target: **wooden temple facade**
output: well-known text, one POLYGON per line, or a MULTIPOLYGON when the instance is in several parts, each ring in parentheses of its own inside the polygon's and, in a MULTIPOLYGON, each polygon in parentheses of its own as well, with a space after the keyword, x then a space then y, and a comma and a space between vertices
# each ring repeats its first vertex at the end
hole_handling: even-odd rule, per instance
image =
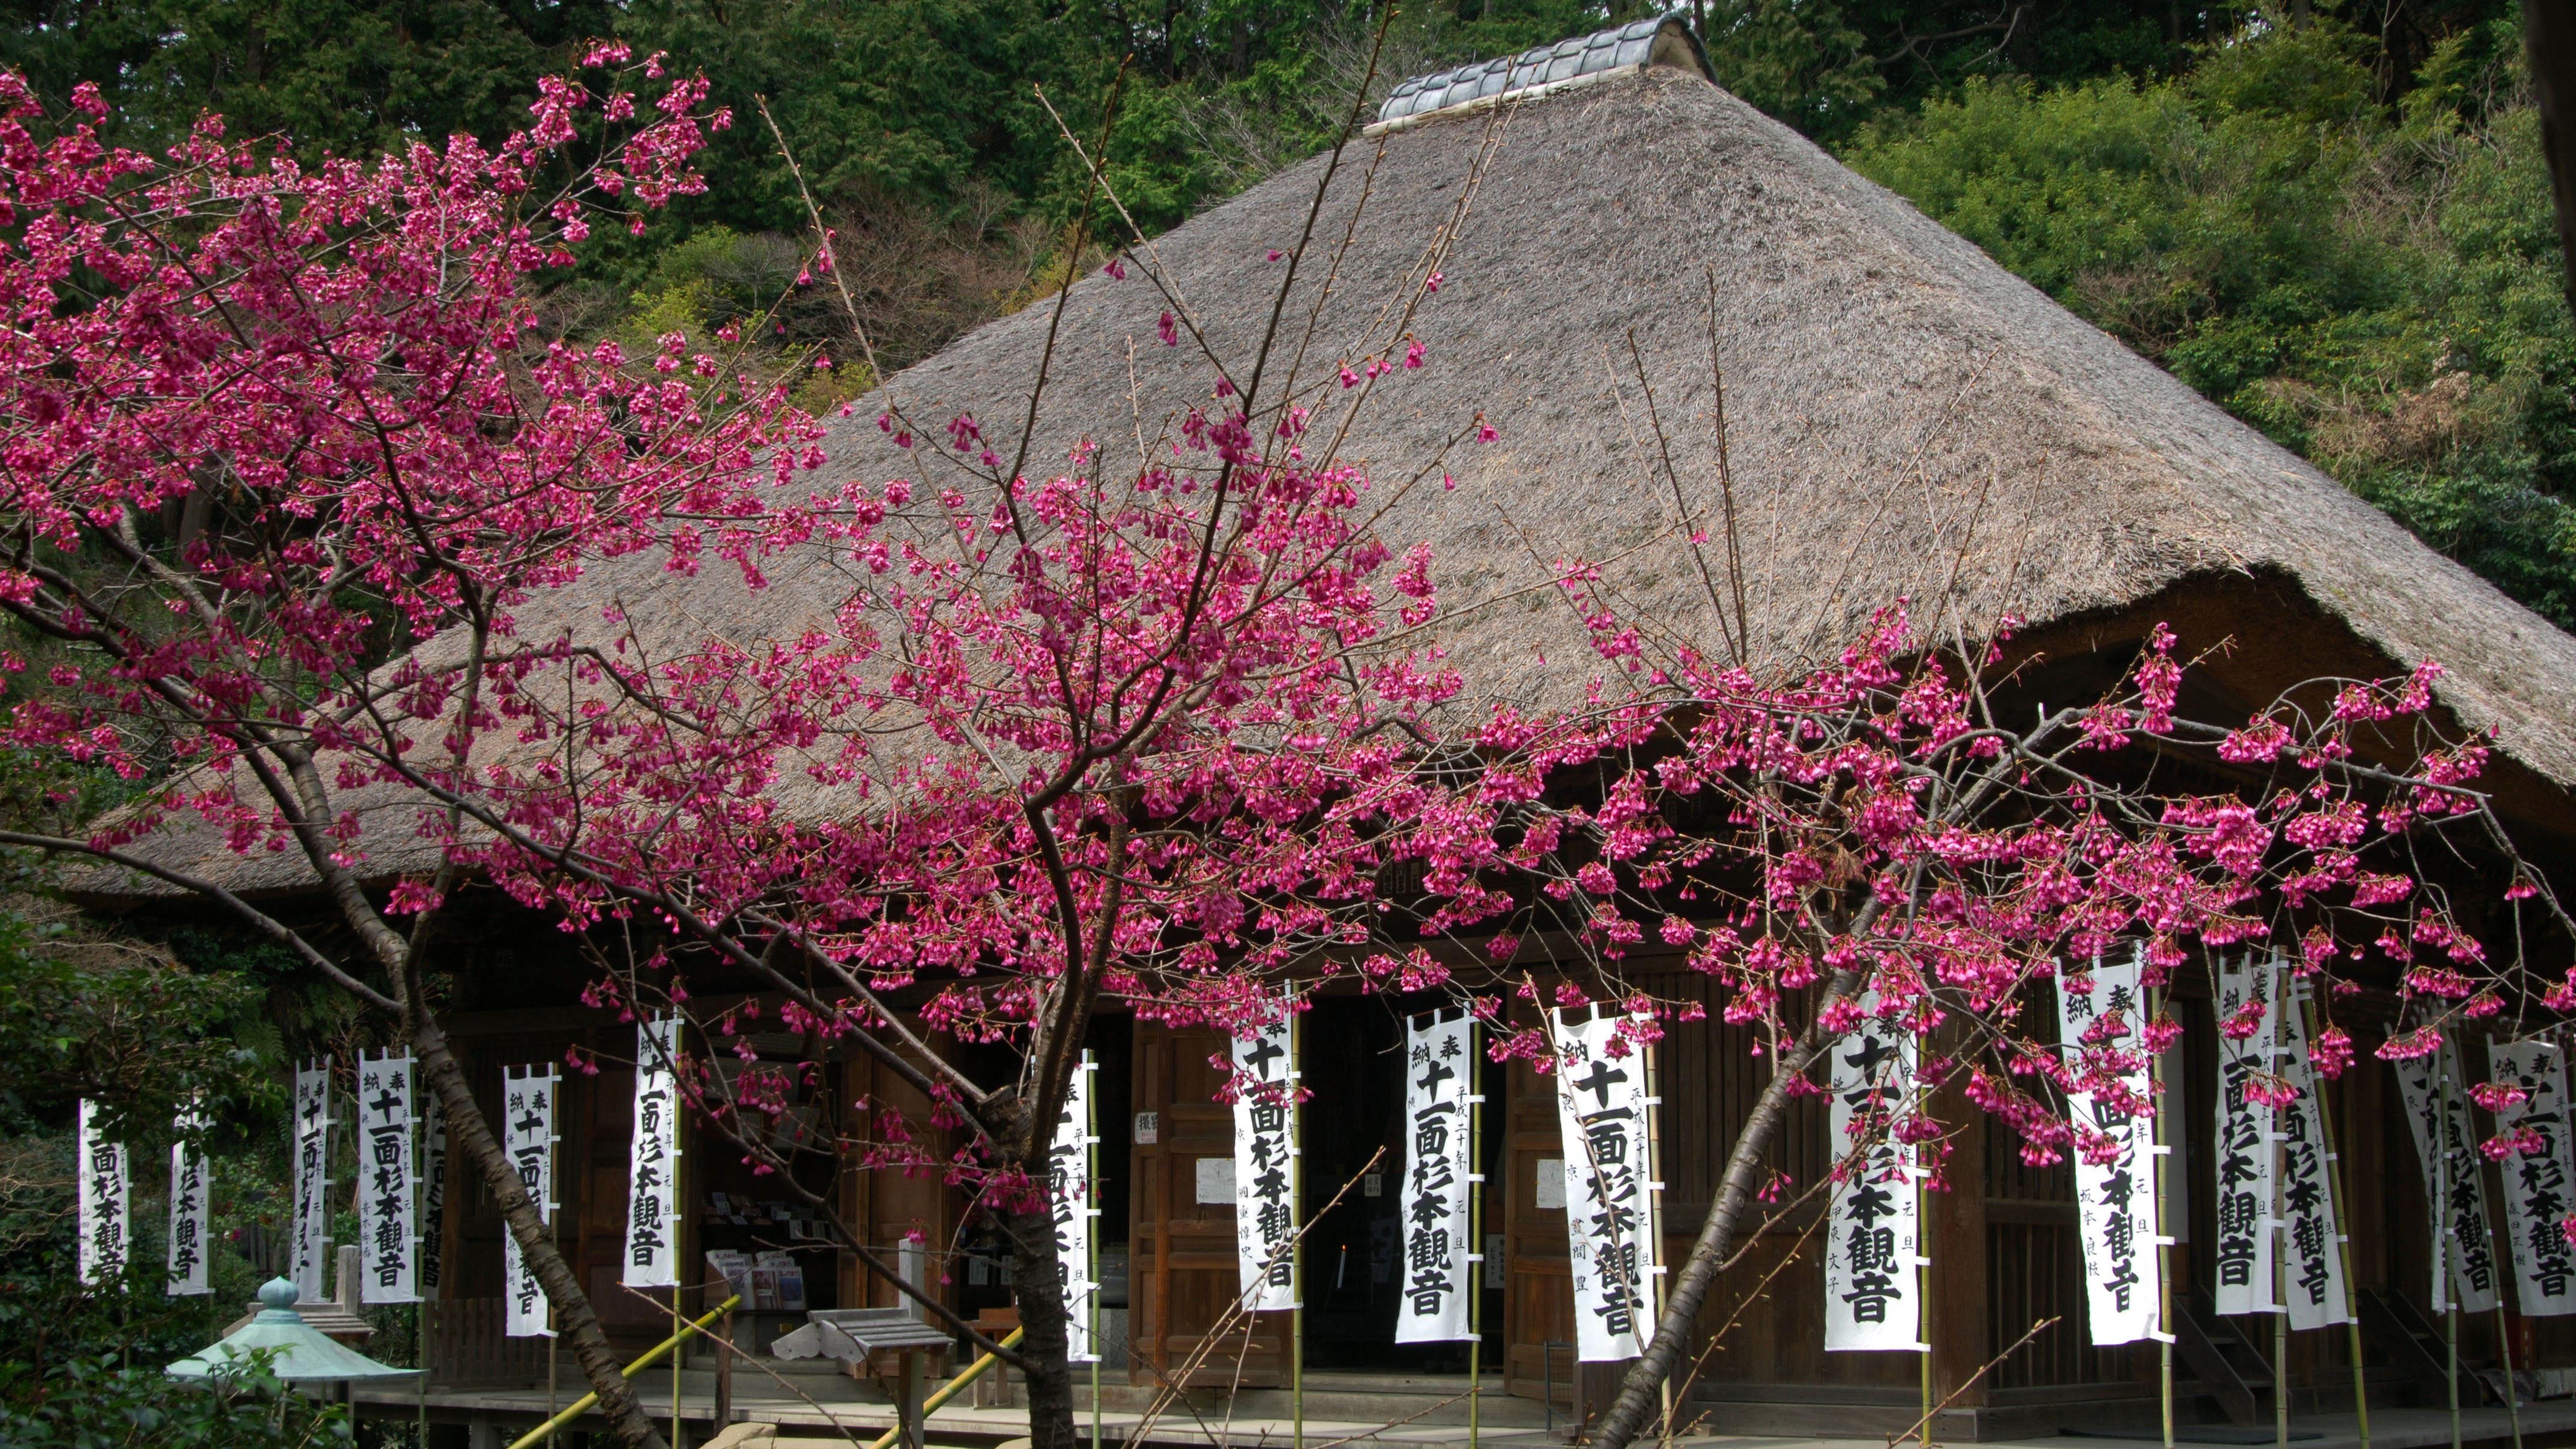
MULTIPOLYGON (((2012 1133, 1954 1099, 1945 1190, 1926 1193, 1925 1307, 1937 1435, 1959 1441, 2156 1419, 2157 1347, 2090 1347, 2070 1168, 2025 1166, 2012 1133)), ((1200 1162, 1233 1155, 1231 1109, 1216 1099, 1226 1038, 1108 1015, 1095 1024, 1108 1382, 1264 1387, 1287 1380, 1286 1316, 1266 1315, 1198 1352, 1238 1292, 1233 1207, 1204 1190, 1200 1162)), ((1396 1345, 1401 1016, 1441 1002, 1358 991, 1347 977, 1320 985, 1303 1025, 1306 1258, 1306 1367, 1465 1375, 1465 1345, 1396 1345)), ((1888 1435, 1916 1421, 1926 1388, 1918 1354, 1824 1352, 1823 1194, 1800 1199, 1834 1157, 1820 1097, 1798 1098, 1767 1160, 1781 1188, 1712 1295, 1685 1401, 1713 1432, 1888 1435)), ((560 1101, 559 1238, 621 1346, 640 1350, 668 1331, 669 1301, 619 1287, 632 1078, 619 1065, 633 1028, 574 1004, 579 967, 458 939, 460 1000, 451 1020, 480 1091, 497 1092, 502 1068, 599 1053, 597 1075, 568 1072, 560 1101)), ((1575 1366, 1563 1195, 1544 1191, 1563 1158, 1552 1086, 1521 1063, 1484 1065, 1483 1366, 1511 1394, 1597 1412, 1623 1366, 1575 1366)), ((777 1141, 811 1141, 796 1171, 878 1250, 968 1318, 1011 1303, 1002 1244, 933 1173, 837 1170, 822 1141, 885 1131, 888 1110, 924 1145, 949 1150, 921 1100, 860 1057, 781 1035, 750 1038, 764 1058, 821 1066, 777 1141)), ((2360 1051, 2352 1071, 2327 1086, 2370 1389, 2376 1402, 2441 1403, 2440 1370, 2405 1326, 2423 1316, 2432 1267, 2421 1181, 2391 1070, 2370 1055, 2389 1003, 2366 992, 2336 1004, 2360 1051)), ((2270 1319, 2216 1319, 2209 1298, 2216 1031, 2205 972, 2186 970, 2173 995, 2186 1032, 2167 1062, 2178 1396, 2187 1422, 2271 1421, 2270 1319)), ((1701 1002, 1707 1019, 1671 1022, 1656 1054, 1666 1264, 1687 1255, 1734 1137, 1768 1070, 1749 1028, 1721 1025, 1713 984, 1681 964, 1644 960, 1626 973, 1668 1002, 1701 1002)), ((885 1306, 899 1301, 779 1187, 695 1123, 686 1144, 684 1261, 703 1286, 708 1251, 786 1252, 801 1265, 806 1307, 885 1306)), ((543 1371, 542 1343, 498 1340, 501 1223, 488 1194, 454 1164, 442 1241, 448 1276, 433 1322, 434 1382, 528 1382, 543 1371)), ((2503 1332, 2529 1385, 2552 1386, 2576 1367, 2576 1321, 2505 1314, 2462 1324, 2463 1361, 2490 1366, 2503 1332)), ((2349 1336, 2342 1329, 2290 1334, 2288 1383, 2296 1411, 2349 1411, 2349 1336)), ((763 1345, 802 1313, 755 1314, 745 1343, 763 1345)), ((722 1298, 704 1286, 683 1291, 686 1308, 722 1298)), ((544 940, 549 933, 497 930, 490 939, 544 940)), ((2492 1393, 2472 1380, 2464 1403, 2492 1393)))

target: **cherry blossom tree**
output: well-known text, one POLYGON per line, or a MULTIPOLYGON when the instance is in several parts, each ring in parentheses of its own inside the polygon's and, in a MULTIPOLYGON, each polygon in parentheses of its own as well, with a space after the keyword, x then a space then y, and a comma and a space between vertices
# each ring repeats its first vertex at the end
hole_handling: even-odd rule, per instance
MULTIPOLYGON (((752 569, 773 482, 809 460, 814 427, 730 354, 671 347, 652 360, 546 338, 534 297, 598 224, 629 225, 700 184, 691 159, 730 117, 705 105, 705 84, 609 45, 543 85, 527 128, 489 150, 464 137, 375 160, 297 164, 276 144, 230 138, 211 116, 165 156, 110 148, 96 138, 104 104, 84 86, 65 117, 44 116, 21 76, 0 73, 0 289, 10 320, 0 354, 0 598, 18 635, 0 667, 19 675, 7 740, 128 783, 137 802, 79 834, 8 833, 0 843, 123 867, 220 906, 357 1000, 399 1021, 464 1156, 491 1189, 612 1422, 630 1443, 654 1440, 585 1298, 475 1103, 424 992, 419 954, 436 901, 473 867, 469 854, 431 849, 422 879, 379 894, 345 798, 396 756, 418 773, 462 780, 492 716, 492 693, 554 653, 513 637, 511 611, 600 558, 648 554, 689 569, 710 553, 752 569), (304 930, 224 885, 212 861, 226 851, 298 858, 332 905, 330 930, 304 930), (442 633, 463 640, 471 665, 439 678, 388 661, 442 633)), ((422 825, 435 842, 455 841, 465 818, 451 798, 422 825)))
MULTIPOLYGON (((1708 1214, 1671 1280, 1654 1334, 1598 1428, 1596 1442, 1622 1446, 1652 1426, 1663 1384, 1685 1372, 1706 1294, 1747 1237, 1747 1216, 1828 1185, 1786 1183, 1763 1164, 1793 1097, 1822 1093, 1810 1070, 1869 1010, 1925 1042, 1918 1097, 1855 1128, 1903 1144, 1941 1187, 1948 1140, 1983 1114, 2009 1126, 2032 1166, 2110 1149, 2066 1104, 2082 1092, 2153 1113, 2121 1080, 2182 1030, 2168 1007, 2111 1014, 2062 1052, 2053 1026, 2024 1016, 2038 982, 2087 992, 2090 965, 2113 950, 2142 949, 2142 984, 2155 993, 2184 965, 2232 952, 2281 952, 2321 989, 2316 1069, 2338 1077, 2355 1050, 2334 1004, 2366 982, 2396 990, 2408 1026, 2379 1049, 2384 1057, 2420 1056, 2466 1024, 2509 1014, 2535 1028, 2576 1004, 2576 987, 2535 963, 2564 959, 2571 921, 2543 875, 2522 859, 2481 783, 2491 744, 2445 727, 2433 702, 2437 663, 2399 679, 2308 679, 2240 721, 2192 721, 2178 712, 2185 669, 2171 631, 2156 625, 2120 685, 2084 707, 2032 713, 2010 619, 1977 638, 1955 626, 1925 635, 1896 604, 1833 664, 1777 682, 1736 661, 1740 631, 1711 653, 1654 645, 1670 628, 1642 628, 1602 601, 1592 569, 1570 563, 1558 580, 1625 694, 1597 685, 1598 710, 1487 731, 1497 752, 1478 790, 1494 813, 1444 844, 1490 838, 1492 854, 1437 868, 1510 872, 1540 883, 1489 950, 1500 961, 1520 954, 1519 932, 1549 927, 1576 943, 1559 1001, 1609 1000, 1649 1018, 1638 1044, 1704 1009, 1627 981, 1623 964, 1650 932, 1719 984, 1725 1020, 1751 1026, 1770 1075, 1727 1152, 1708 1214), (1570 799, 1522 760, 1588 765, 1607 787, 1570 799)), ((1496 1053, 1551 1064, 1547 1033, 1528 1026, 1498 1042, 1496 1053)), ((1711 617, 1730 618, 1712 581, 1711 617)))
MULTIPOLYGON (((1403 636, 1434 609, 1427 559, 1370 533, 1363 474, 1307 452, 1296 412, 1253 425, 1288 366, 1276 330, 1246 359, 1206 358, 1218 399, 1131 468, 1106 468, 1087 444, 1041 480, 973 418, 880 420, 940 481, 810 486, 820 434, 732 329, 639 358, 544 336, 537 301, 599 223, 628 222, 696 186, 705 86, 606 46, 545 88, 531 127, 490 152, 470 143, 304 169, 209 122, 166 158, 99 146, 93 97, 56 122, 7 78, 7 287, 13 306, 0 598, 30 641, 9 739, 133 782, 138 801, 82 832, 7 834, 0 843, 122 867, 218 905, 402 1027, 622 1439, 656 1443, 586 1300, 473 1101, 424 985, 424 946, 459 891, 486 881, 559 918, 599 955, 602 1004, 692 1013, 683 973, 700 962, 750 975, 784 1000, 788 1024, 859 1051, 933 1101, 965 1145, 935 1162, 899 1142, 850 1143, 850 1166, 939 1169, 1013 1233, 1038 1441, 1072 1442, 1071 1392, 1043 1157, 1088 1021, 1105 993, 1167 1018, 1238 1022, 1269 1007, 1257 983, 1322 948, 1373 940, 1376 869, 1422 814, 1425 716, 1459 681, 1403 636), (225 885, 223 854, 298 859, 356 952, 225 885), (1010 1081, 973 1080, 924 1033, 1016 1043, 1027 1065, 1010 1081), (703 588, 744 628, 670 626, 648 593, 703 588), (931 991, 917 1013, 887 1003, 919 982, 931 991)), ((787 1073, 719 1070, 688 1049, 681 1065, 706 1119, 763 1168, 787 1073)), ((818 1194, 842 1246, 919 1297, 818 1194)), ((741 1010, 700 1020, 699 1041, 740 1041, 741 1010)), ((1391 335, 1370 377, 1419 367, 1391 335)), ((800 286, 833 275, 827 236, 800 286)))

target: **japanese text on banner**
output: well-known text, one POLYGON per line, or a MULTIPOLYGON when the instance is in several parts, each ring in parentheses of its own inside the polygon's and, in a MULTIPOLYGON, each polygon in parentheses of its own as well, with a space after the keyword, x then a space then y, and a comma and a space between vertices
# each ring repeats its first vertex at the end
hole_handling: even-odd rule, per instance
POLYGON ((1583 1362, 1612 1362, 1640 1356, 1653 1325, 1645 1285, 1658 1269, 1648 1161, 1650 1139, 1644 1047, 1620 1036, 1621 1018, 1601 1014, 1578 1026, 1555 1014, 1557 1092, 1565 1167, 1570 1265, 1574 1295, 1578 1357, 1583 1362))
POLYGON ((2489 1048, 2494 1079, 2528 1094, 2525 1100, 2495 1113, 2499 1135, 2519 1139, 2523 1151, 2500 1162, 2516 1279, 2516 1308, 2526 1316, 2556 1316, 2576 1313, 2576 1258, 2559 1225, 2571 1209, 2570 1184, 2576 1165, 2571 1159, 2566 1073, 2555 1044, 2537 1040, 2500 1044, 2489 1048))
POLYGON ((290 1275, 304 1301, 320 1300, 324 1295, 330 1212, 328 1174, 331 1114, 328 1068, 320 1067, 296 1071, 294 1093, 293 1217, 290 1226, 290 1275))
POLYGON ((2215 1013, 2222 1027, 2218 1044, 2219 1090, 2216 1106, 2215 1311, 2223 1315, 2275 1312, 2281 1309, 2274 1290, 2279 1137, 2274 1117, 2261 1098, 2278 1069, 2278 981, 2274 962, 2236 954, 2221 959, 2216 977, 2215 1013))
MULTIPOLYGON (((503 1150, 519 1175, 541 1220, 551 1225, 556 1208, 553 1198, 553 1161, 556 1072, 551 1066, 543 1069, 504 1069, 503 1150)), ((505 1335, 511 1337, 555 1337, 549 1318, 547 1299, 533 1269, 525 1262, 514 1234, 503 1232, 505 1335)))
POLYGON ((359 1153, 360 1239, 363 1250, 362 1299, 369 1304, 417 1302, 414 1213, 417 1179, 413 1169, 413 1098, 409 1055, 368 1058, 362 1053, 359 1066, 356 1124, 359 1153))
POLYGON ((2437 1314, 2454 1306, 2471 1314, 2491 1312, 2498 1306, 2499 1281, 2490 1225, 2493 1220, 2476 1140, 2470 1125, 2457 1044, 2445 1042, 2434 1054, 2390 1063, 2398 1081, 2423 1180, 2424 1201, 2441 1202, 2447 1184, 2449 1209, 2437 1215, 2432 1252, 2426 1256, 2432 1277, 2430 1301, 2437 1314), (2445 1293, 2440 1265, 2449 1263, 2450 1292, 2445 1293))
POLYGON ((1284 1006, 1279 1022, 1234 1041, 1232 1050, 1235 1133, 1236 1219, 1240 1287, 1245 1311, 1274 1311, 1298 1307, 1293 1250, 1298 1214, 1294 1130, 1297 1077, 1293 1048, 1293 1007, 1284 1006))
POLYGON ((1830 1141, 1841 1162, 1828 1218, 1825 1267, 1826 1351, 1927 1351, 1921 1326, 1920 1268, 1925 1265, 1920 1234, 1920 1171, 1890 1129, 1908 1110, 1914 1086, 1916 1046, 1912 1031, 1877 1016, 1880 1003, 1874 990, 1861 997, 1862 1022, 1827 1052, 1830 1141))
POLYGON ((129 1158, 125 1144, 107 1140, 99 1124, 100 1108, 85 1098, 78 1103, 77 1156, 77 1272, 84 1285, 106 1284, 123 1273, 131 1251, 129 1158))
POLYGON ((423 1298, 436 1298, 442 1281, 448 1148, 443 1100, 434 1091, 427 1096, 422 1148, 421 1229, 417 1287, 423 1298))
POLYGON ((2293 1001, 2283 1009, 2283 1035, 2286 1042, 2285 1076, 2296 1097, 2281 1114, 2282 1288, 2292 1329, 2305 1330, 2353 1321, 2344 1274, 2341 1239, 2319 1082, 2310 1056, 2305 1012, 2293 1001))
POLYGON ((2060 977, 2059 992, 2061 1048, 2072 1061, 2091 1047, 2101 1090, 2067 1094, 2077 1128, 2074 1158, 2091 1343, 2110 1346, 2159 1336, 2158 1249, 2152 1084, 2141 1032, 2145 1022, 2137 956, 2132 952, 2095 963, 2087 983, 2060 977), (2085 1034, 2115 1016, 2120 1026, 2108 1040, 2083 1041, 2085 1034))
POLYGON ((183 1109, 175 1118, 171 1162, 165 1292, 171 1297, 204 1295, 211 1292, 207 1255, 210 1244, 211 1181, 209 1160, 204 1152, 189 1140, 210 1125, 197 1108, 183 1109))
POLYGON ((678 1186, 680 1108, 677 1076, 678 1022, 676 1017, 638 1024, 624 1265, 620 1284, 634 1288, 669 1288, 679 1284, 677 1241, 680 1221, 678 1186))
POLYGON ((1092 1151, 1098 1140, 1091 1130, 1092 1088, 1096 1065, 1087 1053, 1070 1080, 1065 1102, 1058 1115, 1048 1153, 1048 1199, 1053 1224, 1067 1320, 1067 1362, 1096 1363, 1099 1358, 1093 1336, 1093 1309, 1098 1287, 1092 1276, 1096 1206, 1093 1201, 1092 1151))
POLYGON ((1462 1015, 1449 1021, 1407 1022, 1405 1060, 1406 1165, 1402 1193, 1400 1283, 1395 1340, 1400 1343, 1457 1341, 1470 1338, 1471 1275, 1470 1185, 1474 1170, 1470 1116, 1478 1068, 1473 1021, 1462 1015))

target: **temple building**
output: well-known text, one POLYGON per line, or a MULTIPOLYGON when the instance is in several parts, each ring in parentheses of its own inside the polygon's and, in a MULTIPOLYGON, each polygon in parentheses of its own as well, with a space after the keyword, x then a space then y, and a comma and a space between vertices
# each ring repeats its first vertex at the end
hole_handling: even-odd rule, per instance
MULTIPOLYGON (((1828 656, 1900 597, 1928 629, 1984 637, 2009 618, 2020 672, 1997 708, 2025 712, 2090 704, 2162 621, 2194 658, 2185 711, 2225 718, 2319 676, 2384 677, 2439 659, 2438 709, 2457 729, 2496 732, 2488 785, 2529 859, 2576 883, 2576 643, 2339 486, 1721 86, 1682 21, 1666 17, 1403 83, 1338 154, 1312 158, 1134 250, 1130 264, 973 332, 860 401, 826 445, 836 473, 891 478, 917 466, 876 423, 881 411, 1017 425, 1046 360, 1028 472, 1059 468, 1086 440, 1117 465, 1210 396, 1204 357, 1160 338, 1176 296, 1218 356, 1275 355, 1266 406, 1292 405, 1388 498, 1380 536, 1431 545, 1452 662, 1527 709, 1574 702, 1602 662, 1547 578, 1555 560, 1600 560, 1606 590, 1675 639, 1716 640, 1725 626, 1677 537, 1676 508, 1736 518, 1749 658, 1768 669, 1828 656), (1423 366, 1389 371, 1360 407, 1341 370, 1421 344, 1423 366), (1284 255, 1305 255, 1281 307, 1284 255)), ((2072 1169, 2025 1167, 2010 1132, 1957 1101, 1948 1190, 1925 1195, 1923 1310, 1937 1438, 1964 1440, 2156 1422, 2155 1345, 2090 1347, 2072 1169)), ((1174 1381, 1238 1290, 1232 1182, 1200 1167, 1234 1152, 1219 1033, 1133 1020, 1112 1003, 1096 1024, 1108 1384, 1128 1392, 1174 1381)), ((1399 1195, 1362 1168, 1382 1148, 1401 1162, 1403 1017, 1446 998, 1360 993, 1347 976, 1322 988, 1303 1023, 1305 1210, 1359 1178, 1308 1236, 1304 1349, 1309 1406, 1386 1400, 1389 1379, 1464 1387, 1465 1346, 1397 1344, 1399 1195)), ((1916 1421, 1927 1390, 1916 1353, 1825 1351, 1826 1288, 1810 1203, 1767 1222, 1713 1295, 1703 1327, 1726 1335, 1687 1384, 1682 1420, 1716 1432, 1890 1436, 1916 1421)), ((1603 1408, 1618 1366, 1577 1364, 1555 1088, 1523 1064, 1484 1064, 1483 1362, 1493 1389, 1561 1428, 1603 1408)), ((2277 1386, 2268 1323, 2217 1316, 2211 1298, 2220 1048, 2206 963, 2181 972, 2171 1079, 2178 1394, 2192 1422, 2268 1424, 2278 1392, 2303 1412, 2350 1406, 2349 1340, 2343 1331, 2295 1333, 2277 1386)), ((2434 1238, 2395 1076, 2371 1055, 2396 999, 2375 986, 2336 1003, 2359 1064, 2327 1087, 2370 1384, 2379 1403, 2442 1403, 2440 1349, 2425 1340, 2434 1238)), ((493 897, 452 908, 436 948, 477 1089, 498 1093, 502 1067, 628 1053, 634 1027, 581 1001, 596 968, 552 924, 493 897)), ((1748 1028, 1722 1025, 1718 986, 1648 940, 1622 970, 1708 1019, 1671 1025, 1657 1057, 1664 1262, 1683 1259, 1767 1069, 1748 1028)), ((632 1077, 612 1064, 564 1084, 557 1234, 623 1349, 642 1350, 668 1331, 668 1303, 620 1289, 632 1077)), ((542 1344, 499 1337, 500 1218, 459 1163, 449 1181, 429 1399, 452 1423, 545 1375, 542 1344)), ((969 1318, 1011 1302, 1000 1246, 934 1175, 843 1173, 818 1149, 801 1170, 875 1246, 969 1318)), ((692 1135, 680 1262, 720 1252, 785 1254, 809 1308, 896 1303, 768 1179, 692 1135)), ((929 1105, 863 1057, 784 1030, 747 1038, 764 1058, 823 1063, 779 1129, 785 1146, 881 1130, 857 1099, 899 1106, 932 1143, 929 1105)), ((628 611, 752 638, 829 604, 848 578, 815 567, 748 601, 721 575, 624 574, 628 611)), ((2462 1324, 2465 1359, 2491 1370, 2502 1333, 2539 1389, 2576 1387, 2576 1317, 2525 1316, 2511 1306, 2462 1324)), ((1289 1381, 1284 1320, 1190 1385, 1260 1395, 1289 1381)), ((1821 1099, 1798 1100, 1770 1165, 1812 1183, 1837 1154, 1821 1099)), ((293 861, 228 857, 210 841, 200 872, 273 897, 299 888, 293 861)), ((368 801, 373 858, 402 870, 403 804, 368 801)), ((702 1007, 752 987, 705 972, 690 987, 702 1007)), ((1509 969, 1548 977, 1548 942, 1531 940, 1509 969)), ((100 906, 154 900, 141 885, 89 891, 100 906)), ((2495 1402, 2492 1373, 2468 1380, 2463 1402, 2495 1402)), ((1001 1050, 930 1039, 965 1059, 1001 1050)))

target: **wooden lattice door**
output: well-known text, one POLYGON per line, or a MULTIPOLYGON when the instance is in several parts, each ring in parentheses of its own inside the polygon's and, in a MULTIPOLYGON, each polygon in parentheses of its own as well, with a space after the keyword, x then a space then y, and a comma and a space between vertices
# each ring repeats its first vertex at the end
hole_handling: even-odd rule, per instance
POLYGON ((1133 1104, 1130 1295, 1134 1365, 1130 1382, 1141 1384, 1276 1386, 1286 1383, 1290 1324, 1288 1313, 1255 1314, 1248 1325, 1238 1317, 1221 1333, 1239 1293, 1232 1183, 1233 1123, 1231 1107, 1215 1100, 1230 1042, 1221 1032, 1138 1023, 1132 1059, 1133 1104))

